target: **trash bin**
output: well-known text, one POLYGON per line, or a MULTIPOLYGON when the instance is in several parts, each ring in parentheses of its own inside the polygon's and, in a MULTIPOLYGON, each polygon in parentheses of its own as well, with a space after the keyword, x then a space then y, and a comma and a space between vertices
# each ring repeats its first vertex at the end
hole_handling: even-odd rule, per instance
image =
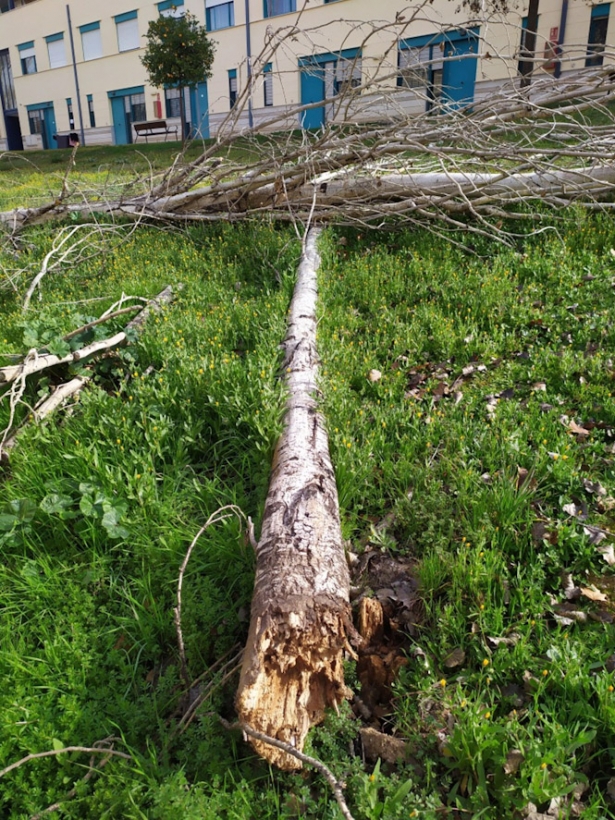
POLYGON ((57 148, 66 148, 70 147, 69 144, 69 135, 61 135, 57 134, 52 137, 57 143, 57 148))

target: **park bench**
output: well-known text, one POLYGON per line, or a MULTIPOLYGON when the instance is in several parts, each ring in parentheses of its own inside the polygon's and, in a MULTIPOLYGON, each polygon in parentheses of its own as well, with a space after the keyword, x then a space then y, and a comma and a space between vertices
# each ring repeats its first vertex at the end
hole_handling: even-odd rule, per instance
POLYGON ((170 126, 165 119, 137 122, 132 124, 136 134, 135 143, 140 136, 144 136, 147 143, 148 137, 164 133, 166 143, 168 134, 174 133, 177 141, 178 130, 177 126, 170 126))

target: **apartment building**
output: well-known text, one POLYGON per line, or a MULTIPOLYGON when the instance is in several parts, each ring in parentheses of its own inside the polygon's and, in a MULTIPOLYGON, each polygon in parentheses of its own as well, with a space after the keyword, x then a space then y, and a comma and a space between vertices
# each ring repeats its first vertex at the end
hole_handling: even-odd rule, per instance
MULTIPOLYGON (((266 122, 273 128, 317 128, 329 119, 374 119, 441 105, 460 106, 490 94, 497 85, 517 79, 527 32, 527 4, 505 15, 494 13, 488 0, 479 14, 452 0, 435 0, 426 3, 385 0, 164 0, 160 2, 67 0, 0 0, 0 149, 57 148, 55 136, 77 131, 87 145, 132 143, 137 137, 132 123, 164 118, 171 124, 179 124, 179 90, 151 88, 140 60, 149 21, 160 15, 194 14, 207 28, 217 47, 212 77, 185 91, 187 118, 192 136, 207 138, 222 128, 247 129, 266 122), (352 105, 336 105, 347 89, 354 89, 352 105), (249 87, 249 98, 241 95, 249 87)), ((565 74, 609 62, 610 3, 589 4, 584 0, 540 0, 535 51, 535 73, 565 74)))

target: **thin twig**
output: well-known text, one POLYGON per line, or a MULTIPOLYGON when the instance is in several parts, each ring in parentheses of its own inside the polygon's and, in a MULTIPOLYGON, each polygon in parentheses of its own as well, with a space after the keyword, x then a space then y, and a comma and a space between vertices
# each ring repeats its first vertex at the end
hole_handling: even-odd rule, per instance
POLYGON ((338 780, 327 766, 319 760, 299 751, 289 743, 269 736, 252 728, 246 724, 238 723, 232 724, 218 716, 223 726, 229 730, 239 728, 246 734, 260 741, 279 748, 301 762, 314 768, 322 774, 331 787, 339 807, 346 820, 354 820, 346 802, 343 792, 344 784, 338 780))
POLYGON ((191 683, 188 673, 183 635, 181 623, 182 591, 184 575, 193 550, 201 535, 212 525, 227 519, 235 515, 242 523, 247 524, 246 516, 237 505, 225 505, 211 514, 207 521, 200 529, 190 545, 180 567, 177 588, 176 605, 174 609, 174 618, 176 629, 180 659, 180 672, 186 686, 190 687, 191 683))
POLYGON ((81 333, 85 332, 90 329, 109 320, 128 313, 140 310, 142 305, 134 305, 102 316, 98 319, 92 321, 68 333, 62 337, 64 341, 68 341, 81 333))
POLYGON ((61 749, 48 750, 43 752, 30 754, 18 761, 9 765, 0 771, 0 779, 12 771, 33 760, 74 752, 94 754, 106 754, 116 756, 128 760, 132 760, 132 756, 128 754, 109 748, 86 747, 80 746, 68 746, 61 749))

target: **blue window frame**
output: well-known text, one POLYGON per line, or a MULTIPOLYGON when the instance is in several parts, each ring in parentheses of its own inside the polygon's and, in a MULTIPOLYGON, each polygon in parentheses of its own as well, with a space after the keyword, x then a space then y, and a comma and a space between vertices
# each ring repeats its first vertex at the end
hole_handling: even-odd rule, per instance
POLYGON ((209 32, 234 26, 234 4, 233 0, 206 0, 206 27, 209 32))
POLYGON ((232 109, 236 103, 237 97, 237 69, 233 69, 228 71, 229 92, 229 96, 230 108, 232 109))
POLYGON ((263 0, 264 12, 264 17, 266 18, 280 15, 295 12, 296 10, 296 0, 263 0))
POLYGON ((20 55, 21 68, 24 75, 37 73, 37 66, 34 45, 34 41, 29 41, 18 45, 18 48, 20 55))
POLYGON ((587 57, 585 63, 586 67, 602 66, 604 58, 604 51, 606 43, 610 9, 610 3, 602 3, 592 8, 588 40, 587 57))
POLYGON ((268 107, 273 105, 273 83, 272 64, 270 62, 264 66, 263 71, 264 83, 263 81, 264 97, 264 106, 268 107))

